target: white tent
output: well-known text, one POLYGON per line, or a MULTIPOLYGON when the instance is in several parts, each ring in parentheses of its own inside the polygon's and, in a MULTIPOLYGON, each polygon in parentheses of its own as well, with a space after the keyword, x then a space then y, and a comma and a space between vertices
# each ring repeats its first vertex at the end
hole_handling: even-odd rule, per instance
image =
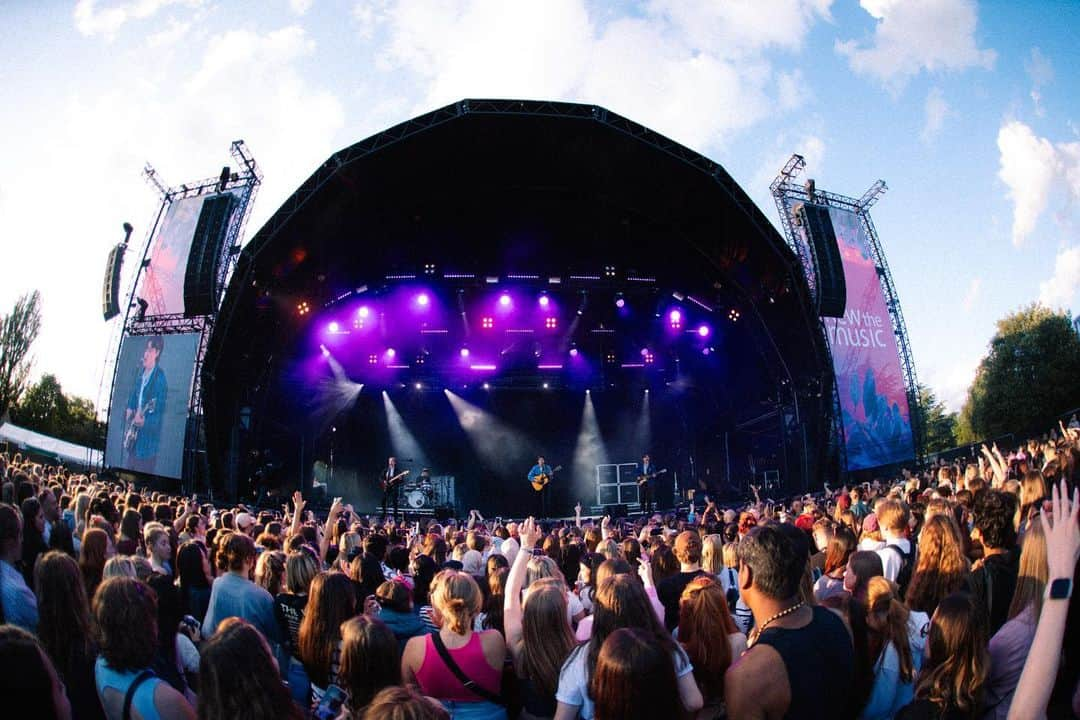
POLYGON ((21 450, 55 458, 58 462, 88 466, 100 466, 102 461, 102 452, 35 432, 9 423, 0 424, 0 442, 6 442, 16 446, 21 450))

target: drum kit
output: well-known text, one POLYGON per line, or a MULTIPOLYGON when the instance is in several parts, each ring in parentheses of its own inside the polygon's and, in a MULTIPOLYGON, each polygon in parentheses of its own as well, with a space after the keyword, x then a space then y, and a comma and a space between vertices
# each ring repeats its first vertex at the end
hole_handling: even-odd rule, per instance
POLYGON ((424 468, 414 481, 406 483, 403 488, 403 497, 408 507, 414 510, 425 510, 453 503, 453 478, 449 476, 442 476, 432 477, 428 468, 424 468))

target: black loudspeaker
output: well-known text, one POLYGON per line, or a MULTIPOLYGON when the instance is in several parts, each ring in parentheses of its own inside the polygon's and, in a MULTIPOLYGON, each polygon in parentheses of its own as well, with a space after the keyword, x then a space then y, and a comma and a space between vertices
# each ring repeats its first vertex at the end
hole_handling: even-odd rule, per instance
POLYGON ((618 504, 604 505, 604 515, 608 516, 612 519, 625 519, 628 515, 628 506, 624 503, 618 504))
POLYGON ((218 285, 219 266, 224 242, 235 199, 231 192, 207 196, 203 203, 192 241, 184 280, 184 315, 190 318, 214 313, 219 290, 218 285))
POLYGON ((454 514, 453 508, 449 506, 439 506, 434 509, 433 514, 435 519, 441 522, 444 522, 452 518, 454 514))
POLYGON ((108 321, 120 314, 119 304, 120 278, 124 252, 127 247, 123 244, 117 244, 109 253, 102 290, 102 305, 104 320, 108 321))
POLYGON ((821 317, 843 317, 846 307, 846 284, 843 264, 833 224, 827 207, 811 204, 803 204, 795 208, 795 212, 805 231, 813 256, 816 271, 819 308, 818 312, 821 317))

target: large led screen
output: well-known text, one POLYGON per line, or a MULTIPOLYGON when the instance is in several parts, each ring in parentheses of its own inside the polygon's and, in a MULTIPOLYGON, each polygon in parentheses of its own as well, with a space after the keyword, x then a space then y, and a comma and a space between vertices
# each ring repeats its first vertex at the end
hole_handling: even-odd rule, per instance
POLYGON ((143 336, 125 336, 121 347, 109 416, 105 463, 112 467, 178 479, 182 473, 184 442, 193 372, 200 337, 198 333, 143 336))
POLYGON ((844 429, 848 470, 856 470, 877 467, 911 460, 914 456, 911 417, 895 334, 862 220, 856 213, 836 208, 829 209, 843 263, 846 286, 846 307, 843 317, 824 319, 830 343, 844 429))

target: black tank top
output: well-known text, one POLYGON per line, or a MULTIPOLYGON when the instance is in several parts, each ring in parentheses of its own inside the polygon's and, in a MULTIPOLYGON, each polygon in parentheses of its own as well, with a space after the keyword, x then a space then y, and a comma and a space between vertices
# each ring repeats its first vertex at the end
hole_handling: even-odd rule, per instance
POLYGON ((812 621, 804 627, 796 629, 768 628, 759 637, 756 644, 772 646, 783 659, 790 687, 790 703, 785 718, 789 720, 854 717, 858 708, 850 708, 854 682, 854 653, 851 639, 841 619, 828 609, 814 605, 812 621))

